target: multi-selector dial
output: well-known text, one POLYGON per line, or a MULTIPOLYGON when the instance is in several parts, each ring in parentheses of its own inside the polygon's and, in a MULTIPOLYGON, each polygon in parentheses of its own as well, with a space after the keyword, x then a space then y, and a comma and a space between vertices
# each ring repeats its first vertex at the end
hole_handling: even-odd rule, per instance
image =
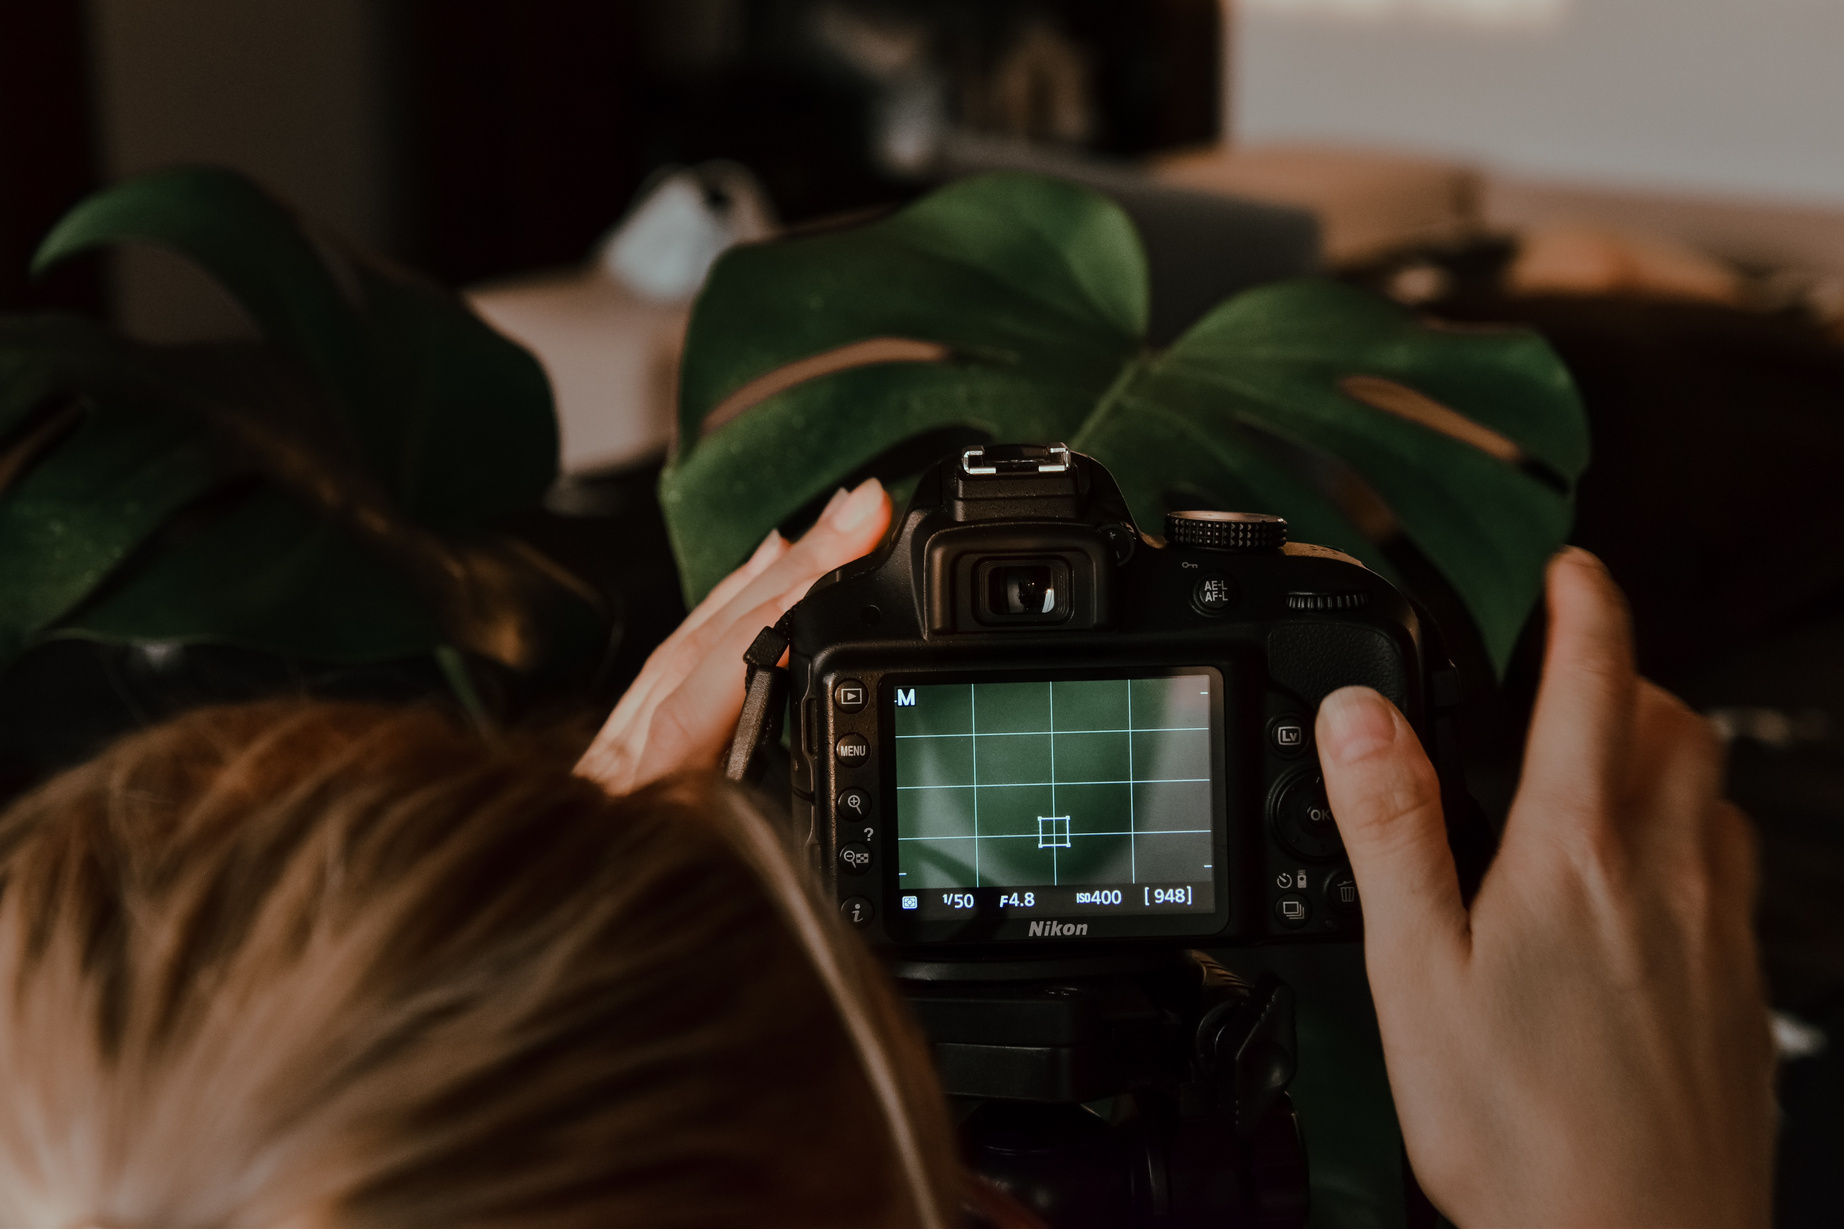
POLYGON ((1259 513, 1205 511, 1177 511, 1166 514, 1166 539, 1173 544, 1202 549, 1247 553, 1280 549, 1287 541, 1287 523, 1281 517, 1259 513))

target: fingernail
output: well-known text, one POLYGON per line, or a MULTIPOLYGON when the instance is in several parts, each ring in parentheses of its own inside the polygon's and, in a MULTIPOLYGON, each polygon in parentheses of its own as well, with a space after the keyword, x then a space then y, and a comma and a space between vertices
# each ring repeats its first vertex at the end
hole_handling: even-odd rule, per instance
POLYGON ((883 489, 876 478, 868 478, 828 515, 830 527, 839 532, 848 532, 856 529, 866 521, 883 502, 883 489))
POLYGON ((1590 568, 1604 574, 1607 570, 1603 561, 1596 555, 1580 547, 1569 545, 1562 548, 1555 557, 1556 560, 1590 568))
POLYGON ((1390 748, 1395 742, 1396 726, 1388 701, 1370 689, 1361 687, 1346 687, 1326 697, 1320 708, 1318 736, 1322 750, 1333 761, 1341 763, 1354 762, 1390 748))
POLYGON ((749 563, 755 563, 776 552, 787 545, 778 530, 771 530, 750 558, 749 563))
POLYGON ((839 486, 831 496, 817 519, 822 520, 828 517, 850 496, 846 488, 839 486))

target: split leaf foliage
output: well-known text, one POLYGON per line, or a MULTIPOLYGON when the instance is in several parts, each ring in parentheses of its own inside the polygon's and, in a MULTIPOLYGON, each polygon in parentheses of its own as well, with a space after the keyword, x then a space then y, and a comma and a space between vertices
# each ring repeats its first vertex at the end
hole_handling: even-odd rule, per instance
POLYGON ((1542 337, 1524 329, 1458 329, 1424 322, 1403 307, 1334 281, 1304 280, 1259 287, 1220 304, 1163 352, 1145 345, 1149 278, 1132 222, 1106 197, 1058 180, 1002 172, 959 182, 868 226, 734 249, 720 260, 694 310, 681 376, 678 447, 660 489, 688 600, 701 597, 764 537, 850 476, 876 471, 893 456, 922 465, 904 445, 924 438, 1067 443, 1110 467, 1143 528, 1156 531, 1170 508, 1211 506, 1284 515, 1295 538, 1341 549, 1393 577, 1388 541, 1398 534, 1435 567, 1469 613, 1500 671, 1540 591, 1545 560, 1566 540, 1575 484, 1589 460, 1584 410, 1566 369, 1542 337))

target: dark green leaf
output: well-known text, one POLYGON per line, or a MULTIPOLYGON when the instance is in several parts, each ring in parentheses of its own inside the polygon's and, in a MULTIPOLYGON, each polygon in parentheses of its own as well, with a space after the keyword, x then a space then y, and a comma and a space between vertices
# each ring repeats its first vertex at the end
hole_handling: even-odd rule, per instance
POLYGON ((30 640, 74 607, 176 511, 232 476, 237 467, 198 417, 170 409, 159 384, 133 351, 87 320, 54 316, 0 320, 0 437, 30 435, 42 420, 29 417, 61 396, 72 411, 69 429, 47 435, 32 457, 16 457, 23 470, 0 492, 0 658, 2 669, 30 640))
POLYGON ((1570 521, 1573 487, 1587 461, 1586 419, 1565 368, 1535 333, 1435 327, 1374 296, 1330 282, 1297 282, 1261 288, 1218 307, 1162 355, 1141 354, 1145 268, 1130 222, 1104 199, 1067 183, 1003 173, 957 183, 886 220, 854 230, 736 250, 721 260, 695 310, 681 378, 681 446, 660 487, 688 598, 696 600, 790 514, 908 440, 953 427, 1011 441, 1068 441, 1112 468, 1143 527, 1156 528, 1169 505, 1194 500, 1287 516, 1296 539, 1339 548, 1393 577, 1387 555, 1353 522, 1348 487, 1365 485, 1465 603, 1501 671, 1570 521))
MULTIPOLYGON (((1360 291, 1331 283, 1303 282, 1260 288, 1227 303, 1201 321, 1122 392, 1120 412, 1159 431, 1162 410, 1180 415, 1196 430, 1171 434, 1170 458, 1196 448, 1199 434, 1227 442, 1249 425, 1333 455, 1356 471, 1391 508, 1406 535, 1445 576, 1472 614, 1494 663, 1501 671, 1541 587, 1544 563, 1566 538, 1572 515, 1571 491, 1586 462, 1587 421, 1561 361, 1536 334, 1521 331, 1467 332, 1428 328, 1403 309, 1360 291), (1352 375, 1393 380, 1498 433, 1550 476, 1546 479, 1435 429, 1359 402, 1342 389, 1352 375)), ((1317 525, 1308 532, 1329 533, 1322 511, 1307 502, 1277 499, 1270 510, 1317 525)))
POLYGON ((133 564, 93 602, 60 625, 57 634, 111 640, 212 641, 333 661, 382 660, 430 651, 446 639, 427 601, 400 572, 340 530, 281 493, 263 489, 194 531, 160 543, 133 564))
POLYGON ((1191 502, 1182 497, 1193 492, 1204 495, 1211 508, 1285 513, 1292 539, 1327 546, 1352 554, 1383 574, 1394 576, 1388 561, 1315 486, 1295 475, 1243 425, 1212 416, 1210 399, 1184 396, 1189 390, 1159 386, 1155 375, 1143 368, 1134 372, 1111 399, 1093 414, 1072 441, 1074 447, 1104 462, 1118 481, 1138 523, 1152 530, 1162 526, 1164 512, 1191 502))
POLYGON ((2 668, 36 635, 80 602, 175 511, 222 481, 227 469, 198 424, 161 413, 149 406, 94 406, 73 432, 56 446, 56 463, 39 464, 0 497, 0 653, 2 668))
MULTIPOLYGON (((355 411, 367 402, 369 360, 359 319, 356 293, 344 291, 295 215, 245 176, 219 167, 177 167, 134 178, 93 195, 72 209, 44 239, 32 264, 39 273, 61 260, 96 247, 139 242, 168 248, 200 265, 245 308, 265 337, 296 361, 344 407, 355 411)), ((354 413, 347 424, 381 473, 388 473, 396 446, 389 422, 354 413)))
POLYGON ((1072 434, 1138 348, 1146 317, 1146 265, 1130 220, 1106 199, 1061 181, 1025 175, 992 175, 962 181, 887 219, 858 229, 735 249, 720 261, 693 315, 681 377, 680 450, 661 482, 688 598, 699 598, 774 526, 838 480, 903 440, 946 427, 965 427, 998 438, 1061 438, 1072 434), (883 362, 822 375, 765 400, 702 441, 706 419, 740 391, 792 363, 859 343, 894 338, 937 344, 947 362, 883 362))
POLYGON ((403 272, 367 262, 356 263, 364 294, 364 328, 372 359, 371 412, 392 424, 397 438, 394 470, 382 475, 399 508, 412 519, 445 533, 475 533, 537 503, 557 476, 559 436, 548 378, 532 354, 488 326, 455 295, 403 272))
MULTIPOLYGON (((309 563, 274 574, 306 582, 324 575, 343 586, 388 567, 394 593, 385 610, 419 602, 418 625, 441 624, 449 641, 521 668, 579 658, 602 643, 597 604, 528 553, 492 535, 445 536, 400 516, 336 430, 329 434, 323 391, 261 345, 154 348, 132 344, 80 318, 49 317, 0 321, 0 419, 36 442, 46 430, 28 411, 59 399, 89 407, 80 427, 34 450, 25 475, 0 496, 0 573, 19 580, 0 594, 0 662, 53 625, 166 523, 171 514, 235 473, 255 470, 319 518, 342 551, 362 550, 362 564, 320 565, 329 547, 315 547, 309 563)), ((377 659, 400 654, 403 618, 359 618, 331 644, 323 623, 294 617, 326 600, 310 592, 267 606, 276 619, 266 631, 251 622, 254 605, 243 587, 197 584, 198 552, 228 542, 245 556, 288 561, 300 555, 298 514, 284 523, 271 513, 245 526, 212 528, 176 556, 166 543, 136 563, 132 600, 115 599, 112 633, 132 634, 123 612, 167 612, 148 625, 162 635, 263 644, 298 654, 377 659), (264 551, 251 543, 264 532, 279 534, 264 551), (172 612, 183 612, 190 625, 176 633, 172 612)), ((465 358, 452 365, 464 377, 471 371, 465 358)), ((355 618, 366 605, 348 597, 355 618)))
POLYGON ((910 363, 860 367, 802 385, 761 405, 670 466, 661 477, 661 497, 688 602, 699 600, 776 525, 893 446, 916 436, 950 427, 963 427, 1002 439, 1059 439, 1075 433, 1096 392, 1031 378, 1015 370, 970 363, 910 363))
POLYGON ((994 175, 962 181, 885 220, 856 229, 734 249, 719 262, 693 314, 681 378, 680 425, 682 449, 694 450, 710 411, 752 381, 796 361, 870 339, 903 338, 941 343, 957 353, 1099 392, 1136 348, 1145 323, 1147 274, 1131 222, 1108 200, 1063 182, 1030 176, 994 175))
POLYGON ((269 341, 315 379, 396 508, 414 520, 444 532, 474 532, 538 501, 556 474, 558 439, 548 383, 534 357, 477 318, 459 298, 382 262, 317 240, 292 212, 243 176, 221 168, 191 167, 159 172, 111 188, 78 205, 48 236, 34 263, 38 269, 95 246, 137 241, 165 246, 201 265, 244 306, 269 341))

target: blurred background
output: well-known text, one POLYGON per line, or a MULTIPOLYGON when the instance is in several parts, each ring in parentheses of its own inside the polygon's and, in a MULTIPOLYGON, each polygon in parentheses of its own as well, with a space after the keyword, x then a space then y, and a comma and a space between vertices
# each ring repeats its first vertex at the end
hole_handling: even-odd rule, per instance
MULTIPOLYGON (((1734 791, 1762 825, 1766 864, 1761 920, 1787 1057, 1781 1224, 1837 1224, 1844 1144, 1844 920, 1844 349, 1844 7, 1833 0, 1238 0, 598 0, 0 0, 0 310, 62 306, 103 312, 146 341, 224 340, 250 332, 239 309, 191 266, 149 249, 73 263, 34 283, 25 265, 50 224, 89 190, 156 167, 207 161, 243 169, 316 220, 466 293, 484 315, 539 354, 558 394, 566 474, 550 497, 547 549, 625 599, 620 658, 604 682, 611 696, 683 611, 651 491, 670 436, 674 364, 690 302, 713 258, 729 243, 874 216, 959 173, 1003 165, 1064 173, 1115 195, 1141 228, 1153 270, 1155 341, 1168 340, 1223 294, 1275 277, 1324 271, 1456 322, 1518 322, 1541 328, 1571 366, 1589 407, 1596 457, 1581 490, 1576 541, 1602 554, 1632 597, 1644 668, 1711 716, 1732 742, 1734 791)), ((19 783, 45 764, 45 705, 68 716, 63 756, 84 748, 89 708, 152 706, 128 672, 89 674, 41 652, 0 689, 0 787, 12 753, 19 783)), ((1473 652, 1473 784, 1490 810, 1509 798, 1540 629, 1534 627, 1505 687, 1495 687, 1473 652)))

